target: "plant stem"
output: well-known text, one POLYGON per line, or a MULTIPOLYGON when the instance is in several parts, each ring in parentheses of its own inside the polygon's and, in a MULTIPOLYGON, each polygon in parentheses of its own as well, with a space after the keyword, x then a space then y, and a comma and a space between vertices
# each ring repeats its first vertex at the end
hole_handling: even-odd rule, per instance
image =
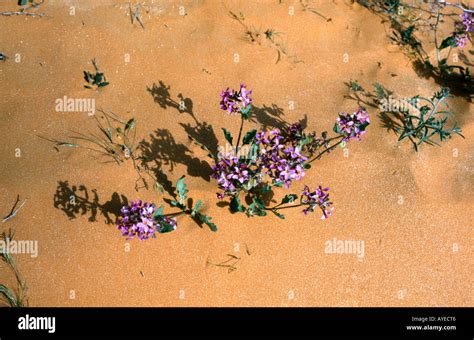
POLYGON ((190 214, 190 211, 189 213, 186 211, 182 211, 173 213, 165 214, 164 213, 163 217, 169 217, 178 216, 186 214, 190 214))
POLYGON ((464 11, 464 12, 473 13, 474 13, 474 10, 471 10, 464 7, 463 6, 454 4, 447 2, 444 1, 444 4, 447 6, 452 6, 460 9, 464 11))
POLYGON ((243 128, 244 120, 244 118, 242 114, 241 115, 241 123, 239 132, 238 137, 235 148, 236 157, 237 155, 240 141, 243 128))
POLYGON ((336 147, 343 142, 343 136, 339 136, 331 139, 331 140, 333 139, 342 138, 338 142, 331 146, 326 149, 319 154, 308 162, 306 163, 309 164, 318 159, 325 153, 328 152, 336 147))
POLYGON ((440 17, 440 12, 439 8, 437 8, 436 17, 436 23, 434 29, 434 42, 436 50, 436 55, 438 64, 438 68, 439 68, 440 62, 440 52, 437 40, 437 31, 439 23, 440 17))
POLYGON ((292 205, 288 206, 278 207, 282 204, 280 204, 274 207, 270 208, 263 208, 266 210, 279 210, 283 209, 294 208, 299 207, 304 205, 300 203, 301 204, 292 205))

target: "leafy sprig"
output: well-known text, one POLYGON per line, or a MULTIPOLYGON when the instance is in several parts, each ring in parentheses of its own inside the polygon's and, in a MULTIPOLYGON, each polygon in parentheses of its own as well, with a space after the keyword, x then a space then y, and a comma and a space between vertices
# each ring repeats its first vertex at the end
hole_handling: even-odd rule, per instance
POLYGON ((201 212, 203 205, 203 200, 198 200, 194 205, 192 199, 188 199, 187 195, 189 191, 185 182, 185 177, 184 175, 176 182, 176 190, 178 194, 177 199, 171 200, 170 203, 171 206, 181 210, 178 212, 165 215, 163 213, 163 209, 158 209, 155 214, 155 218, 159 218, 165 216, 171 216, 188 215, 199 224, 205 224, 209 227, 211 231, 216 232, 217 228, 216 224, 212 222, 212 217, 209 216, 201 212))
POLYGON ((93 65, 96 73, 92 73, 87 71, 83 71, 84 76, 84 80, 88 83, 87 84, 83 86, 89 89, 97 88, 101 88, 106 86, 110 84, 109 83, 106 79, 104 73, 99 70, 98 65, 95 59, 93 59, 92 62, 93 65))

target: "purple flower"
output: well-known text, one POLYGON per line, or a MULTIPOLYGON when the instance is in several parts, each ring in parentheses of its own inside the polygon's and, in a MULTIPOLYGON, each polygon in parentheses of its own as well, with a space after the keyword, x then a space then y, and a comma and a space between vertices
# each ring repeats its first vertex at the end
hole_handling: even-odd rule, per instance
POLYGON ((321 219, 326 219, 331 216, 334 209, 333 207, 329 207, 333 204, 329 199, 329 188, 322 188, 320 185, 314 192, 310 192, 309 186, 305 186, 301 198, 301 203, 309 206, 302 211, 306 215, 314 211, 316 207, 320 208, 323 214, 321 219))
POLYGON ((369 115, 364 110, 360 109, 352 114, 348 114, 343 112, 339 113, 339 117, 336 119, 336 123, 334 127, 334 131, 340 134, 344 138, 341 140, 345 142, 355 138, 361 140, 361 135, 365 134, 365 129, 370 123, 369 115))
POLYGON ((250 98, 251 90, 247 90, 246 86, 241 83, 239 92, 232 90, 228 88, 221 93, 221 97, 220 108, 230 114, 234 113, 235 114, 246 108, 252 103, 252 99, 250 98))
POLYGON ((286 142, 287 142, 296 147, 300 146, 302 152, 306 155, 312 156, 319 148, 323 147, 328 148, 330 143, 327 140, 327 132, 323 132, 320 139, 316 136, 316 132, 305 133, 304 129, 300 123, 294 123, 285 127, 284 132, 286 142))
POLYGON ((456 46, 460 48, 464 48, 466 46, 468 39, 468 38, 467 34, 455 34, 454 39, 455 37, 455 42, 456 46))
POLYGON ((262 172, 267 173, 274 183, 284 183, 287 189, 294 180, 300 180, 305 174, 304 163, 309 159, 302 155, 299 147, 294 144, 298 143, 290 137, 285 138, 278 129, 267 131, 261 131, 256 134, 256 143, 260 148, 260 156, 257 163, 262 172))
POLYGON ((254 176, 254 172, 244 160, 229 153, 226 156, 219 158, 216 164, 212 166, 213 173, 211 177, 217 179, 219 188, 225 192, 218 194, 218 198, 221 199, 226 195, 231 195, 237 192, 239 189, 248 187, 250 178, 259 178, 254 176))
POLYGON ((473 14, 469 12, 462 12, 464 13, 460 16, 462 20, 462 22, 463 28, 465 32, 469 32, 473 31, 474 23, 473 14))
POLYGON ((469 34, 470 32, 474 31, 474 25, 473 14, 468 12, 463 12, 461 16, 461 22, 456 22, 455 27, 455 31, 453 34, 456 47, 462 48, 466 46, 469 39, 470 41, 469 34))
POLYGON ((155 232, 159 233, 169 231, 169 228, 176 229, 176 220, 165 216, 160 217, 159 221, 155 220, 153 216, 156 210, 155 205, 139 200, 132 202, 130 206, 123 206, 121 210, 122 216, 117 219, 117 227, 127 239, 131 239, 136 236, 141 240, 145 240, 151 237, 155 239, 155 232))

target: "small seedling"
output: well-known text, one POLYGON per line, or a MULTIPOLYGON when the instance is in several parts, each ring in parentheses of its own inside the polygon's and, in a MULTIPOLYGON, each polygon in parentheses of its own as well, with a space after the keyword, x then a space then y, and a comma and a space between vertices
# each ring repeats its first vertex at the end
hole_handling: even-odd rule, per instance
POLYGON ((248 25, 244 22, 245 18, 241 11, 238 15, 231 11, 228 12, 231 18, 239 22, 243 26, 245 30, 244 37, 245 40, 251 43, 258 43, 260 46, 262 43, 262 37, 265 37, 269 42, 271 47, 275 48, 277 52, 277 56, 276 63, 280 61, 282 55, 286 56, 291 63, 295 64, 303 62, 295 55, 290 55, 287 47, 285 42, 280 39, 276 39, 281 33, 272 28, 267 29, 263 34, 258 30, 248 25))
MULTIPOLYGON (((6 250, 0 253, 1 258, 7 265, 13 273, 15 277, 17 284, 17 289, 12 289, 6 286, 7 285, 0 284, 0 296, 4 302, 5 302, 11 307, 27 307, 28 305, 27 294, 28 288, 18 269, 16 262, 9 252, 6 250)), ((11 230, 8 233, 3 231, 0 235, 0 241, 5 242, 12 242, 14 234, 11 230)))
MULTIPOLYGON (((7 265, 14 275, 17 283, 17 289, 12 289, 3 284, 0 284, 0 301, 2 300, 11 307, 27 307, 28 305, 27 294, 28 288, 23 278, 18 269, 16 262, 7 249, 3 249, 0 253, 0 257, 7 265)), ((17 205, 21 202, 18 195, 17 199, 13 207, 10 212, 1 222, 4 223, 16 215, 18 211, 22 208, 26 201, 23 201, 18 208, 17 205)), ((11 242, 14 237, 14 232, 10 228, 8 232, 4 231, 0 234, 0 242, 11 242)))
POLYGON ((73 141, 65 141, 41 137, 55 144, 56 150, 60 147, 83 148, 93 152, 107 159, 107 162, 114 162, 120 165, 130 159, 139 177, 136 182, 135 188, 137 191, 142 187, 149 188, 149 184, 145 177, 146 176, 152 180, 156 189, 163 191, 163 187, 155 178, 151 170, 147 167, 146 162, 142 162, 142 157, 138 152, 138 144, 135 143, 136 131, 136 119, 132 118, 128 120, 124 120, 120 117, 112 112, 99 111, 104 115, 99 118, 95 116, 96 125, 99 133, 92 133, 76 132, 69 137, 73 141), (138 186, 140 182, 144 186, 138 186))
POLYGON ((451 138, 454 133, 464 138, 459 127, 455 124, 451 129, 445 129, 445 125, 449 117, 454 114, 448 110, 441 110, 439 105, 443 104, 448 107, 445 101, 449 95, 449 90, 443 87, 440 91, 435 93, 431 98, 427 98, 416 96, 406 101, 415 107, 419 115, 415 115, 405 110, 400 111, 404 119, 402 128, 397 130, 400 136, 398 140, 400 141, 406 138, 410 139, 414 145, 416 151, 419 151, 419 146, 423 143, 440 146, 432 137, 438 136, 440 142, 444 141, 451 138))
POLYGON ((84 79, 87 83, 87 84, 83 86, 89 89, 97 88, 101 88, 106 86, 110 84, 109 83, 106 79, 104 73, 100 72, 97 63, 95 59, 94 60, 93 58, 92 63, 95 69, 95 73, 94 74, 87 71, 83 71, 84 75, 84 79))
POLYGON ((386 121, 386 126, 397 133, 400 141, 408 139, 412 142, 416 151, 418 151, 421 144, 426 143, 432 145, 440 145, 437 141, 433 140, 437 135, 440 142, 444 141, 451 138, 454 133, 464 138, 459 127, 455 124, 451 129, 446 129, 445 126, 450 116, 454 116, 452 112, 448 110, 449 106, 446 101, 449 96, 449 89, 443 87, 430 98, 428 98, 417 95, 408 99, 395 99, 392 92, 385 88, 382 84, 378 83, 373 84, 374 89, 373 93, 366 91, 356 82, 351 81, 349 85, 354 93, 353 99, 381 109, 381 118, 386 121), (441 105, 447 108, 441 110, 441 105))

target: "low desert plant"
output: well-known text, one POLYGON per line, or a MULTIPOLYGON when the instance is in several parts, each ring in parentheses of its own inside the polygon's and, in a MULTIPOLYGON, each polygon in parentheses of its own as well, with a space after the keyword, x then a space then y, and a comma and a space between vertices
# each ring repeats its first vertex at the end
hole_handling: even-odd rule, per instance
MULTIPOLYGON (((3 262, 7 264, 8 267, 14 275, 17 285, 16 290, 8 287, 4 284, 0 284, 0 301, 2 300, 11 307, 24 307, 28 306, 27 294, 28 288, 17 266, 16 262, 6 248, 0 252, 0 257, 3 262)), ((1 223, 5 223, 15 216, 25 203, 25 201, 20 202, 19 195, 9 214, 2 219, 1 223)), ((0 235, 0 242, 9 242, 13 240, 14 232, 10 228, 9 231, 3 231, 0 235)))
POLYGON ((440 81, 443 86, 459 89, 463 92, 472 93, 474 84, 468 62, 466 66, 450 64, 450 57, 453 49, 462 50, 471 40, 471 36, 474 29, 474 10, 462 4, 454 4, 447 1, 436 0, 426 3, 395 0, 376 1, 368 0, 357 0, 361 4, 389 21, 392 28, 391 40, 403 47, 404 51, 411 57, 417 70, 426 75, 432 76, 440 81), (422 40, 416 37, 416 32, 422 30, 432 35, 432 39, 422 43, 422 40), (431 50, 430 42, 433 41, 435 53, 435 60, 430 59, 430 55, 426 52, 431 50), (452 32, 446 36, 442 36, 441 32, 447 30, 452 32), (446 27, 448 20, 453 23, 451 27, 446 27))
POLYGON ((287 124, 284 129, 257 130, 253 129, 243 134, 244 123, 251 117, 252 104, 251 93, 243 83, 238 91, 229 89, 224 90, 221 94, 220 108, 232 116, 240 115, 240 127, 235 144, 232 134, 227 129, 223 128, 224 136, 230 146, 227 151, 211 157, 214 161, 212 177, 217 180, 220 191, 217 195, 219 199, 229 198, 229 205, 232 213, 243 212, 248 216, 266 216, 269 211, 281 218, 285 218, 278 210, 296 207, 304 207, 303 212, 308 213, 314 211, 317 206, 322 210, 322 218, 327 218, 331 213, 328 188, 317 187, 313 192, 306 186, 299 196, 294 194, 285 196, 280 204, 272 207, 265 203, 265 197, 274 187, 284 187, 289 188, 293 182, 302 179, 313 162, 319 159, 325 154, 353 139, 360 139, 370 122, 367 113, 361 109, 352 114, 340 113, 333 130, 336 135, 328 139, 328 134, 324 131, 319 138, 315 132, 306 133, 300 124, 287 124), (241 202, 240 198, 241 194, 245 194, 248 206, 241 202), (299 204, 293 204, 299 198, 299 204))
POLYGON ((426 143, 432 145, 441 145, 433 138, 438 137, 439 143, 451 138, 454 133, 464 138, 456 122, 452 128, 446 128, 447 121, 453 114, 450 110, 446 100, 449 96, 449 89, 443 87, 430 98, 417 95, 407 99, 394 99, 392 91, 387 90, 384 86, 378 83, 373 84, 374 89, 373 93, 364 89, 361 85, 352 80, 348 85, 353 94, 351 98, 363 103, 376 106, 381 110, 381 115, 382 119, 387 120, 386 125, 396 132, 399 136, 398 141, 409 139, 413 144, 416 151, 418 151, 421 144, 426 143))
POLYGON ((212 221, 211 217, 201 212, 203 201, 199 200, 194 204, 192 199, 188 199, 187 195, 189 191, 182 176, 176 183, 177 196, 176 199, 168 200, 170 206, 180 211, 165 214, 163 204, 159 207, 152 203, 144 202, 140 200, 135 201, 121 208, 122 216, 117 219, 117 227, 128 240, 137 237, 141 240, 145 240, 151 238, 155 238, 157 233, 166 233, 176 230, 177 224, 177 216, 186 215, 200 225, 205 224, 213 231, 217 231, 217 227, 212 221))
POLYGON ((92 62, 93 65, 96 73, 92 73, 87 71, 83 71, 84 75, 84 79, 87 84, 83 86, 87 88, 90 89, 97 88, 101 88, 106 86, 110 84, 109 83, 106 79, 104 73, 99 70, 98 65, 95 59, 93 59, 92 62))
POLYGON ((112 112, 107 112, 100 110, 102 117, 94 116, 97 128, 97 132, 74 132, 69 138, 73 141, 66 141, 54 139, 43 138, 54 143, 58 147, 84 148, 106 159, 106 162, 114 162, 119 165, 128 160, 131 161, 138 175, 135 188, 138 191, 141 187, 150 188, 149 181, 151 181, 156 189, 163 191, 163 187, 154 176, 143 160, 139 152, 139 145, 135 142, 136 132, 136 119, 132 118, 128 120, 124 120, 120 117, 112 112))

